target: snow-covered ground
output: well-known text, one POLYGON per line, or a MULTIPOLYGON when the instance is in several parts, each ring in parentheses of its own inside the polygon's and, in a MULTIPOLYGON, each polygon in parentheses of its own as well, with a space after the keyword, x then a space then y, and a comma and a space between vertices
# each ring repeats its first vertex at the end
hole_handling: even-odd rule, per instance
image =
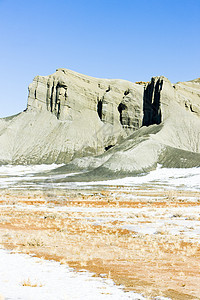
MULTIPOLYGON (((128 177, 121 179, 111 180, 96 182, 89 183, 90 185, 111 185, 132 186, 151 185, 157 187, 173 188, 177 188, 195 190, 200 190, 200 168, 191 168, 185 169, 173 168, 169 169, 158 166, 157 169, 150 172, 146 174, 139 176, 132 177, 128 177)), ((88 185, 88 183, 83 183, 86 185, 88 185)), ((83 185, 81 182, 80 185, 83 185)))
MULTIPOLYGON (((0 299, 13 300, 26 300, 37 299, 41 300, 78 299, 145 299, 142 295, 137 294, 133 292, 125 292, 122 287, 116 286, 112 280, 105 277, 93 277, 91 273, 85 271, 81 272, 76 272, 67 266, 56 262, 43 260, 38 258, 16 253, 12 254, 8 251, 4 250, 0 250, 0 299)), ((68 215, 68 219, 76 220, 82 224, 87 223, 88 225, 97 226, 115 227, 132 231, 134 235, 166 236, 176 238, 198 244, 200 240, 200 209, 198 205, 199 197, 194 193, 184 199, 181 195, 181 199, 184 200, 197 203, 195 206, 186 207, 152 207, 151 205, 143 207, 94 207, 60 206, 51 204, 51 206, 42 205, 14 204, 4 204, 1 208, 29 212, 34 211, 36 212, 41 211, 47 214, 68 215)), ((53 176, 41 176, 40 174, 58 167, 57 165, 21 166, 6 166, 0 166, 0 189, 25 188, 46 188, 55 189, 60 188, 91 189, 97 186, 106 187, 117 186, 121 186, 120 196, 124 201, 129 200, 153 201, 164 200, 163 196, 145 195, 139 195, 132 193, 126 193, 126 190, 147 186, 165 189, 175 189, 200 191, 200 168, 182 169, 166 169, 158 167, 156 170, 140 176, 107 181, 84 183, 54 183, 54 179, 65 178, 66 174, 61 174, 53 176)), ((158 296, 156 299, 167 299, 158 296)), ((117 191, 112 194, 117 197, 117 191)), ((180 195, 175 198, 179 200, 180 195)))
POLYGON ((111 228, 113 227, 132 231, 137 234, 148 235, 156 235, 179 236, 183 240, 194 243, 200 243, 200 206, 182 207, 164 207, 160 208, 156 207, 127 208, 123 207, 102 207, 100 208, 96 207, 56 206, 48 207, 45 205, 25 205, 21 204, 19 205, 4 205, 3 208, 14 209, 17 211, 25 211, 28 213, 33 211, 37 212, 41 212, 49 214, 67 215, 69 220, 76 218, 77 221, 97 226, 106 226, 111 228), (117 222, 118 223, 113 226, 113 222, 117 222))
POLYGON ((54 180, 61 179, 74 174, 45 175, 41 176, 40 174, 54 169, 61 165, 54 165, 19 166, 14 166, 8 165, 4 166, 0 166, 0 188, 39 188, 37 189, 45 188, 61 188, 59 189, 67 188, 69 189, 92 188, 95 186, 112 186, 110 185, 130 186, 132 187, 137 186, 148 185, 154 187, 163 187, 167 189, 174 188, 194 190, 200 191, 200 168, 175 169, 171 168, 171 169, 162 168, 159 165, 156 170, 152 171, 147 174, 142 175, 133 177, 128 177, 121 179, 103 181, 93 182, 87 183, 89 182, 73 182, 55 183, 54 180))
POLYGON ((98 277, 92 277, 92 273, 83 270, 83 272, 74 272, 71 268, 52 261, 47 261, 26 255, 16 253, 12 254, 8 251, 4 250, 0 250, 0 297, 11 300, 68 300, 73 299, 98 300, 111 299, 115 300, 122 299, 126 300, 135 299, 146 299, 141 295, 131 292, 125 292, 120 286, 116 286, 111 279, 98 277))

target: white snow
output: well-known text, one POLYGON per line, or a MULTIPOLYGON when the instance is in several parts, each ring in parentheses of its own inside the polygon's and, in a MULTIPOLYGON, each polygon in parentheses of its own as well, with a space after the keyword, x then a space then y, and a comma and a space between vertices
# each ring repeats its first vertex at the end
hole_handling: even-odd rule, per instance
POLYGON ((96 277, 92 277, 92 274, 86 271, 80 272, 76 272, 67 266, 61 265, 58 262, 48 261, 26 255, 16 253, 12 254, 8 251, 4 250, 0 250, 0 295, 10 300, 60 300, 79 299, 94 300, 102 300, 106 299, 111 300, 125 299, 141 300, 145 299, 143 296, 133 292, 125 292, 121 286, 116 286, 112 280, 107 278, 96 277), (33 285, 37 285, 36 287, 28 286, 23 286, 23 283, 28 281, 33 285))
POLYGON ((112 223, 119 220, 119 224, 113 226, 115 227, 129 230, 139 234, 149 235, 156 234, 164 234, 178 236, 185 240, 195 243, 200 243, 200 206, 182 207, 161 207, 163 208, 153 207, 130 208, 120 207, 96 207, 56 206, 48 207, 45 205, 36 206, 32 205, 14 204, 16 205, 2 205, 3 208, 14 209, 18 211, 41 211, 45 213, 52 213, 57 214, 62 213, 67 214, 67 218, 75 219, 84 223, 91 224, 95 226, 101 225, 105 225, 109 227, 113 227, 112 223))
MULTIPOLYGON (((76 272, 67 266, 61 265, 56 262, 44 260, 17 253, 12 254, 8 251, 0 250, 0 295, 10 300, 28 300, 37 299, 41 300, 78 299, 94 300, 103 299, 146 299, 141 295, 131 292, 125 292, 122 287, 116 286, 111 279, 92 277, 91 273, 85 271, 81 272, 76 272), (29 280, 33 284, 37 287, 25 286, 22 283, 29 280)), ((120 221, 116 226, 134 231, 134 234, 162 234, 179 236, 192 242, 198 243, 200 240, 200 210, 199 206, 191 207, 177 207, 153 208, 149 207, 133 208, 122 208, 112 207, 108 208, 66 207, 56 206, 54 207, 26 205, 13 205, 12 208, 18 210, 30 210, 59 213, 71 212, 78 215, 71 217, 83 222, 112 226, 114 220, 120 221)), ((145 185, 149 185, 153 187, 176 188, 195 190, 200 191, 200 168, 180 169, 167 169, 158 167, 157 169, 144 175, 114 180, 85 183, 65 183, 57 184, 53 183, 54 179, 65 178, 66 174, 61 174, 53 176, 46 176, 42 177, 37 175, 38 173, 48 171, 58 167, 58 165, 16 166, 0 166, 0 188, 25 188, 29 187, 38 188, 44 187, 53 188, 88 188, 100 185, 103 186, 123 186, 127 189, 145 185), (38 179, 38 183, 34 182, 38 179)), ((163 297, 158 297, 155 299, 168 299, 163 297)), ((187 199, 194 200, 194 196, 187 199)), ((3 205, 4 208, 12 206, 3 205)))
MULTIPOLYGON (((156 170, 152 171, 147 174, 139 176, 122 178, 122 179, 111 180, 94 182, 89 183, 91 185, 111 185, 132 186, 136 186, 146 184, 151 184, 155 186, 166 186, 166 188, 180 188, 185 189, 200 190, 200 168, 171 168, 169 169, 158 166, 156 170)), ((88 185, 88 183, 84 183, 79 183, 79 185, 88 185)))
POLYGON ((200 190, 200 167, 196 168, 178 169, 173 168, 167 169, 168 168, 163 168, 159 165, 156 170, 150 172, 139 176, 122 178, 122 179, 111 180, 94 182, 69 182, 55 183, 54 180, 58 180, 78 173, 53 175, 40 176, 38 175, 40 172, 44 172, 52 170, 60 166, 54 164, 52 165, 21 166, 23 165, 16 166, 8 165, 0 166, 0 187, 3 188, 28 188, 61 188, 59 189, 67 188, 71 189, 78 188, 90 188, 96 186, 109 186, 113 185, 128 186, 134 187, 135 186, 149 185, 155 187, 163 187, 168 189, 173 188, 187 189, 194 190, 200 190))
POLYGON ((11 175, 16 176, 31 174, 48 171, 59 167, 64 165, 62 164, 59 165, 55 164, 48 165, 46 164, 43 164, 39 165, 4 165, 0 166, 0 175, 11 175))

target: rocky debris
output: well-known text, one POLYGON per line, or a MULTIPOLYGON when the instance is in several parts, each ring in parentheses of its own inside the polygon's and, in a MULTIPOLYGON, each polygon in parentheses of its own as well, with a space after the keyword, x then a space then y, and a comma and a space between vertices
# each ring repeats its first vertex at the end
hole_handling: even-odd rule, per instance
POLYGON ((164 163, 166 167, 169 160, 169 166, 182 167, 186 161, 185 166, 199 166, 200 140, 200 79, 172 84, 165 76, 154 77, 147 83, 142 82, 134 83, 122 80, 99 79, 87 76, 65 69, 58 69, 54 74, 47 76, 36 76, 29 86, 29 92, 27 110, 16 116, 0 119, 0 163, 23 164, 60 163, 69 163, 65 170, 82 169, 88 170, 93 178, 98 174, 105 177, 144 172, 153 168, 159 163, 164 163), (172 154, 174 159, 169 159, 172 154))

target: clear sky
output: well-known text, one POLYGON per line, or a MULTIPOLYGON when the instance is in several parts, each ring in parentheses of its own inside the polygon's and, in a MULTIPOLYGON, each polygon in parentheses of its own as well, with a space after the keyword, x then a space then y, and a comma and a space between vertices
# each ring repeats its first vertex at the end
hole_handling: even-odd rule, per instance
POLYGON ((131 81, 148 81, 152 76, 163 75, 169 78, 172 82, 185 81, 200 77, 200 0, 59 0, 55 1, 51 0, 0 0, 0 101, 1 105, 0 118, 17 113, 25 109, 27 102, 27 87, 36 75, 48 75, 54 73, 56 69, 61 67, 66 68, 95 77, 125 79, 131 81))

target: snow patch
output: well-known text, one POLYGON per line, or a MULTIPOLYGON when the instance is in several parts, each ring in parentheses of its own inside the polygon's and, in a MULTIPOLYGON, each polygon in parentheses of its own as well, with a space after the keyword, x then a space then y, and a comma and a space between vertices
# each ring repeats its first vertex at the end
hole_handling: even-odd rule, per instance
POLYGON ((120 299, 127 300, 141 300, 145 299, 143 296, 133 292, 125 292, 122 288, 122 286, 116 286, 112 280, 107 278, 102 278, 92 277, 92 273, 83 270, 83 272, 74 272, 71 268, 52 261, 48 261, 22 254, 12 254, 8 251, 0 250, 0 294, 6 298, 4 299, 14 300, 18 299, 23 300, 33 300, 37 299, 44 300, 69 300, 73 299, 102 300, 106 299, 111 300, 116 300, 120 299))

